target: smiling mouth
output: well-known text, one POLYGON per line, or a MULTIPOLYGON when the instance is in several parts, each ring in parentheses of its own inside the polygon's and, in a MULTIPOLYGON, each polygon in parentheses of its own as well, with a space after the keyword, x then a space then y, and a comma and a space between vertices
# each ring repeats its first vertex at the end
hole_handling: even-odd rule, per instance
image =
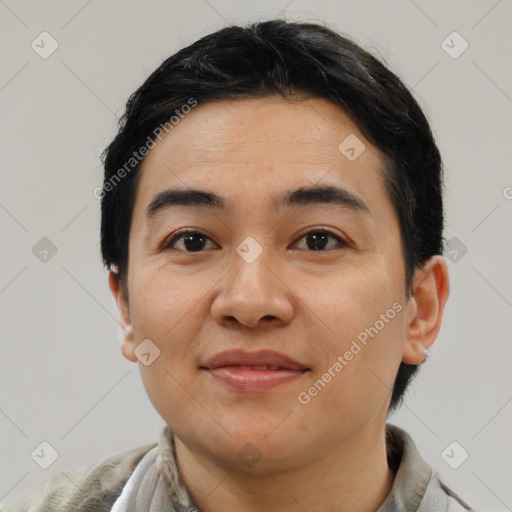
POLYGON ((285 368, 274 365, 259 365, 255 366, 241 365, 230 365, 214 368, 200 368, 216 380, 220 384, 229 389, 244 392, 258 392, 265 391, 296 380, 303 376, 310 369, 295 369, 285 368))
POLYGON ((284 353, 269 349, 261 349, 257 351, 247 351, 239 348, 219 352, 208 359, 199 367, 200 371, 212 377, 216 383, 232 391, 255 393, 269 390, 301 378, 310 369, 303 364, 284 353))
POLYGON ((285 367, 277 365, 228 365, 215 368, 211 368, 213 369, 226 368, 243 370, 258 371, 281 371, 279 370, 288 371, 292 371, 292 368, 285 367))

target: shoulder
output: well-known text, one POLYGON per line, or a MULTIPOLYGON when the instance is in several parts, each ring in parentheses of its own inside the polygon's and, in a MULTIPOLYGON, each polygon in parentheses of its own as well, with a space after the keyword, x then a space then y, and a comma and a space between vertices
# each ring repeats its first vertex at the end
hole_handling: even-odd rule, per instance
POLYGON ((0 512, 44 512, 49 511, 56 512, 73 510, 75 512, 105 512, 109 511, 138 463, 147 452, 158 443, 152 443, 106 457, 89 465, 61 472, 29 488, 17 495, 2 508, 0 512))

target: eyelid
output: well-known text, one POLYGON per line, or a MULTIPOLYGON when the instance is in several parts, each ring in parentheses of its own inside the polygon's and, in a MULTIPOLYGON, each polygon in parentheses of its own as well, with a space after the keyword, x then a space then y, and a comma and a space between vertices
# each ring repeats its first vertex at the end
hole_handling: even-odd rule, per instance
MULTIPOLYGON (((319 232, 323 232, 328 234, 335 238, 340 246, 351 247, 352 243, 346 240, 343 236, 339 235, 330 228, 323 226, 314 226, 312 227, 305 228, 299 232, 293 244, 297 243, 302 238, 310 233, 319 232)), ((161 245, 162 250, 170 249, 175 242, 183 236, 189 233, 203 235, 216 245, 212 238, 201 230, 196 228, 184 228, 175 232, 164 240, 161 245)), ((322 253, 327 251, 318 251, 322 253)), ((198 251, 199 253, 205 251, 198 251)))
MULTIPOLYGON (((323 226, 315 226, 309 227, 304 229, 304 230, 299 232, 298 237, 296 241, 302 238, 306 235, 313 232, 323 232, 333 236, 335 238, 336 238, 339 244, 347 247, 352 246, 352 242, 347 240, 344 236, 338 234, 331 228, 323 226)), ((325 251, 318 251, 321 252, 327 252, 325 251)))
MULTIPOLYGON (((161 244, 161 249, 163 250, 170 249, 173 244, 181 237, 185 235, 190 233, 202 235, 209 239, 212 243, 216 244, 215 243, 210 236, 205 233, 201 230, 196 228, 184 228, 175 232, 169 236, 165 238, 161 244)), ((202 250, 198 252, 203 252, 202 250)))

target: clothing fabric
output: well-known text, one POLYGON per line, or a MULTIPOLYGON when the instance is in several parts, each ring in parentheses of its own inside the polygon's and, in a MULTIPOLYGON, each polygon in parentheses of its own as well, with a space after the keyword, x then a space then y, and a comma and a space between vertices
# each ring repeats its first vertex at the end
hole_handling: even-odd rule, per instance
POLYGON ((175 452, 174 439, 171 432, 168 428, 164 428, 159 444, 146 453, 128 480, 119 497, 112 508, 111 512, 200 512, 194 505, 179 474, 175 452))
MULTIPOLYGON (((97 463, 70 471, 60 473, 21 493, 5 506, 0 512, 188 512, 201 512, 190 496, 181 478, 176 458, 173 434, 167 426, 162 431, 158 442, 108 457, 97 463)), ((376 512, 462 512, 475 511, 441 481, 438 476, 420 455, 411 437, 403 429, 386 423, 386 437, 388 464, 395 474, 391 491, 376 512)))

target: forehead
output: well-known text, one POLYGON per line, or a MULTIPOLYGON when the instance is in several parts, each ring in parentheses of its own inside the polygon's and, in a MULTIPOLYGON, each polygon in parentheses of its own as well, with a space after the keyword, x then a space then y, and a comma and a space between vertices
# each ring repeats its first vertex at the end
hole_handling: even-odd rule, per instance
POLYGON ((313 154, 329 150, 338 150, 338 145, 347 135, 354 134, 360 139, 364 139, 357 126, 343 110, 332 102, 321 98, 284 99, 279 94, 255 98, 215 101, 198 105, 177 124, 167 138, 167 142, 148 154, 150 161, 163 151, 165 146, 169 149, 177 145, 186 144, 188 151, 202 157, 212 156, 214 158, 221 154, 233 156, 251 152, 255 148, 263 146, 273 149, 272 158, 277 157, 280 152, 289 161, 302 162, 309 152, 312 158, 319 156, 313 154), (303 151, 291 154, 286 150, 291 147, 303 147, 303 151))
POLYGON ((357 195, 383 193, 382 178, 384 164, 379 150, 367 141, 354 122, 335 104, 325 99, 313 98, 301 100, 285 99, 278 95, 257 98, 216 101, 197 106, 176 125, 173 130, 150 151, 143 162, 135 207, 139 214, 148 206, 156 193, 167 188, 206 188, 232 198, 243 200, 260 194, 274 196, 293 187, 321 184, 339 184, 357 195), (353 152, 346 153, 347 145, 353 152))

